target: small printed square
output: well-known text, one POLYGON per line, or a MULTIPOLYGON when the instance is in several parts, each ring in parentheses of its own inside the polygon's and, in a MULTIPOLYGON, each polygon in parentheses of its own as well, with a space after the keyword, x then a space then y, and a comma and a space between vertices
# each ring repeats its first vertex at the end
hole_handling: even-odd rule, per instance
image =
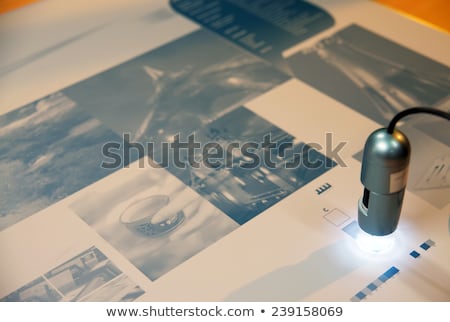
POLYGON ((365 298, 367 295, 363 292, 361 291, 359 292, 354 296, 360 299, 361 300, 365 298))
POLYGON ((368 289, 371 291, 373 291, 377 289, 378 287, 375 283, 371 283, 367 286, 367 290, 368 289))
POLYGON ((351 223, 342 228, 342 230, 355 239, 356 239, 358 234, 360 230, 358 223, 356 221, 352 221, 351 223))
POLYGON ((350 300, 350 301, 355 302, 359 302, 362 300, 356 296, 353 296, 350 300))
POLYGON ((430 244, 429 246, 426 242, 424 243, 423 243, 419 246, 426 251, 430 248, 430 244))
POLYGON ((418 258, 420 255, 421 254, 414 250, 410 252, 410 255, 415 258, 418 258))
POLYGON ((435 246, 435 242, 432 240, 430 239, 425 242, 430 246, 435 246))
POLYGON ((324 215, 324 218, 328 221, 334 225, 338 227, 345 223, 346 222, 350 219, 350 217, 338 209, 335 209, 330 212, 324 215))
POLYGON ((380 282, 384 283, 390 278, 388 277, 387 276, 383 274, 384 275, 379 276, 378 279, 380 282))
POLYGON ((382 275, 386 276, 388 279, 391 278, 399 272, 399 268, 398 270, 397 268, 393 266, 394 267, 392 267, 382 275))
POLYGON ((371 294, 372 292, 372 290, 371 290, 367 287, 365 288, 360 292, 362 292, 367 295, 371 294))

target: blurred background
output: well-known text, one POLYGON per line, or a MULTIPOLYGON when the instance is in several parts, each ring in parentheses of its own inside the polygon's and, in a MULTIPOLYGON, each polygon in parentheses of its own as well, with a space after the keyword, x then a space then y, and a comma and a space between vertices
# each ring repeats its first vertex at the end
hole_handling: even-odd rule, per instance
MULTIPOLYGON (((448 14, 450 11, 450 0, 433 0, 421 1, 399 0, 374 0, 374 1, 387 6, 393 9, 409 16, 414 19, 419 20, 423 23, 429 24, 446 31, 450 33, 450 19, 448 19, 448 14)), ((0 0, 0 14, 7 12, 40 0, 0 0)))

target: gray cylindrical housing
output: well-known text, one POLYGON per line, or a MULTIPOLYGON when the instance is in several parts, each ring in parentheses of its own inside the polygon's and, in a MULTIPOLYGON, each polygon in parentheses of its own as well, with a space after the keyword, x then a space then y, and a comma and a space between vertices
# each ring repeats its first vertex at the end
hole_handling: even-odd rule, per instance
POLYGON ((408 139, 402 132, 395 130, 393 134, 388 133, 386 129, 382 128, 372 133, 368 138, 365 145, 361 173, 361 181, 365 188, 365 193, 363 198, 359 201, 358 210, 358 222, 360 227, 366 232, 373 235, 382 236, 393 233, 397 227, 401 211, 407 179, 410 156, 410 145, 408 139))
POLYGON ((392 194, 379 194, 375 192, 370 192, 370 195, 368 207, 363 204, 362 197, 359 201, 358 208, 358 223, 362 230, 369 234, 377 236, 384 236, 393 233, 397 228, 401 212, 401 211, 405 189, 392 194))
POLYGON ((406 185, 410 155, 410 143, 406 136, 399 130, 395 130, 393 134, 389 134, 385 128, 383 128, 373 132, 367 139, 364 149, 361 174, 361 181, 365 188, 371 191, 385 194, 398 192, 403 189, 406 185))

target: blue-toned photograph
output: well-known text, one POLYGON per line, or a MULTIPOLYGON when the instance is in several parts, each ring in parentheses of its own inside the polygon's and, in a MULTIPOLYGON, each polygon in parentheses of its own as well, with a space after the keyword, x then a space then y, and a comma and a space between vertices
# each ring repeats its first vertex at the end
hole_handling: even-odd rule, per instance
POLYGON ((5 302, 56 302, 61 301, 62 295, 46 280, 42 277, 39 277, 25 285, 7 296, 1 299, 0 301, 5 302))
POLYGON ((236 229, 239 225, 164 169, 152 169, 132 168, 119 171, 92 186, 71 205, 71 209, 151 280, 157 279, 210 245, 236 229))
POLYGON ((129 277, 125 275, 96 247, 91 247, 73 258, 54 268, 43 276, 39 277, 0 300, 6 302, 65 302, 70 301, 74 302, 85 301, 132 301, 144 294, 144 291, 132 281, 129 277))
MULTIPOLYGON (((195 139, 203 148, 209 144, 220 146, 224 154, 220 158, 205 160, 205 154, 212 152, 207 149, 197 149, 194 156, 195 162, 199 163, 198 167, 188 166, 184 169, 173 164, 168 167, 169 171, 241 225, 245 223, 287 196, 334 167, 336 163, 322 154, 301 142, 291 135, 244 107, 239 107, 206 125, 194 133, 195 139)), ((189 160, 183 160, 189 165, 189 160)))
POLYGON ((289 79, 289 77, 275 69, 268 63, 244 51, 206 30, 200 30, 183 37, 143 55, 97 75, 64 90, 64 94, 76 102, 82 108, 121 136, 125 133, 130 133, 131 142, 153 142, 157 145, 172 140, 176 134, 186 135, 203 126, 289 79))
POLYGON ((122 274, 109 282, 95 291, 84 297, 80 302, 130 302, 134 301, 145 293, 142 289, 138 286, 126 275, 122 274))
POLYGON ((119 136, 112 131, 102 126, 100 122, 78 108, 76 103, 61 93, 56 93, 47 97, 6 114, 0 117, 0 231, 66 197, 114 171, 114 169, 102 169, 100 165, 102 160, 101 147, 105 142, 118 140, 119 136))
POLYGON ((385 126, 395 114, 407 108, 418 106, 429 106, 449 110, 450 90, 450 68, 442 64, 376 34, 357 25, 351 25, 337 33, 316 43, 313 47, 305 49, 288 58, 288 62, 296 77, 343 103, 367 117, 385 126))
POLYGON ((45 274, 45 278, 64 296, 63 301, 79 301, 86 296, 122 274, 120 270, 100 251, 95 247, 93 247, 62 264, 54 268, 45 274))

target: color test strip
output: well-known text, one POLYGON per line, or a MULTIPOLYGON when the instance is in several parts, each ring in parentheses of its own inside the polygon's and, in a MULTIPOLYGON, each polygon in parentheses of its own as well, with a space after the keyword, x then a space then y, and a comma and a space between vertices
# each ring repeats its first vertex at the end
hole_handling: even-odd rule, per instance
MULTIPOLYGON (((429 239, 428 240, 421 244, 420 247, 421 248, 426 251, 430 248, 430 247, 435 246, 436 243, 433 240, 429 239)), ((420 253, 415 250, 413 250, 408 254, 414 258, 418 258, 420 255, 420 253)))
POLYGON ((390 279, 394 276, 399 272, 399 269, 394 266, 390 268, 376 279, 376 280, 371 283, 367 285, 367 287, 355 294, 350 300, 353 302, 358 302, 362 300, 384 283, 390 279))

